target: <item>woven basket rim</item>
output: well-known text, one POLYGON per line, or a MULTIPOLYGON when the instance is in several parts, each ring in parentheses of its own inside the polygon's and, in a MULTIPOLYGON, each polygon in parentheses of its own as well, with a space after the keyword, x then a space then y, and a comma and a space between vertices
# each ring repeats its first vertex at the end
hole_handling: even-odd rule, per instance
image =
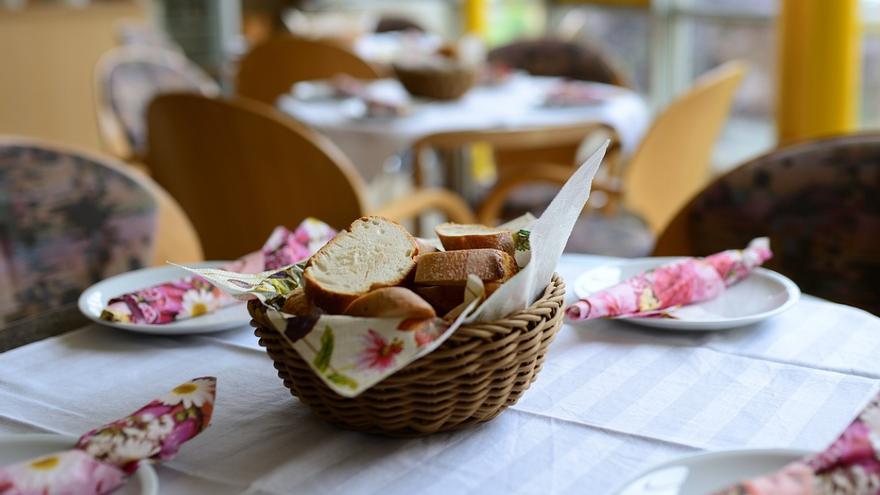
POLYGON ((461 327, 433 351, 409 363, 355 397, 343 397, 326 385, 283 336, 272 327, 268 328, 260 322, 266 308, 258 301, 251 301, 248 307, 254 317, 255 334, 260 338, 260 345, 266 348, 285 387, 315 414, 325 420, 347 429, 398 437, 420 436, 462 428, 491 420, 520 398, 540 372, 550 344, 562 325, 565 284, 559 274, 554 274, 541 296, 527 308, 500 320, 461 327))

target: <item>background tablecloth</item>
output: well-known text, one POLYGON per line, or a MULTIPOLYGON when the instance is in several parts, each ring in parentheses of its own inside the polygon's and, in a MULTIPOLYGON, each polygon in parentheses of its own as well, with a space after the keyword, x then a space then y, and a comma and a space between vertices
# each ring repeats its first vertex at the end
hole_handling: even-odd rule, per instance
MULTIPOLYGON (((334 100, 319 100, 305 101, 289 96, 282 96, 278 102, 280 109, 324 134, 347 155, 368 182, 378 176, 389 158, 405 150, 420 138, 433 133, 449 131, 480 130, 494 128, 561 125, 594 122, 607 124, 619 134, 623 152, 628 153, 637 146, 648 125, 649 113, 646 103, 636 92, 618 87, 616 94, 600 104, 563 108, 545 108, 540 105, 547 90, 559 82, 560 78, 517 75, 507 82, 497 86, 475 87, 459 100, 450 102, 415 102, 411 114, 400 118, 352 118, 351 102, 334 100)), ((393 93, 400 90, 397 81, 386 80, 379 83, 390 87, 377 89, 393 93)))
MULTIPOLYGON (((219 377, 214 425, 183 448, 178 458, 159 469, 162 493, 341 493, 352 494, 549 493, 608 494, 636 472, 674 456, 705 449, 762 446, 819 449, 832 440, 875 393, 880 369, 880 319, 862 311, 805 296, 790 312, 748 328, 715 333, 674 333, 644 329, 618 322, 598 321, 580 327, 566 326, 555 340, 539 378, 518 404, 487 424, 466 430, 410 440, 390 439, 339 430, 316 419, 284 389, 269 360, 249 329, 181 338, 141 336, 95 325, 0 354, 0 434, 34 432, 82 433, 93 426, 125 414, 183 380, 208 374, 219 377)), ((571 281, 582 271, 609 259, 564 255, 559 271, 571 281)))

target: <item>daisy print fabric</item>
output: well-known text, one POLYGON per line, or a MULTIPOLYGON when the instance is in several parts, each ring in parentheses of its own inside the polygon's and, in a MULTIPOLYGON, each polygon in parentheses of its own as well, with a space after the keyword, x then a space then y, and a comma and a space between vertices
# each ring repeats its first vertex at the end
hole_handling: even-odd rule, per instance
POLYGON ((77 444, 78 448, 99 460, 117 467, 129 475, 135 470, 139 462, 144 460, 163 461, 173 457, 183 443, 196 436, 210 424, 216 389, 216 378, 203 376, 178 385, 163 397, 154 400, 130 415, 95 429, 82 436, 77 444))
POLYGON ((125 482, 125 474, 117 467, 103 463, 82 451, 73 449, 0 468, 0 494, 7 495, 78 495, 111 493, 125 482))
POLYGON ((880 395, 877 395, 869 404, 832 444, 820 453, 795 462, 774 473, 739 483, 714 495, 880 495, 880 395))
POLYGON ((674 317, 666 311, 683 306, 715 298, 728 287, 738 282, 747 276, 756 268, 772 257, 767 237, 753 240, 744 250, 728 250, 703 258, 687 258, 663 265, 630 278, 578 301, 566 309, 566 315, 573 321, 615 317, 674 317))
MULTIPOLYGON (((120 295, 109 300, 101 315, 104 320, 122 323, 151 324, 161 325, 211 313, 223 307, 236 303, 236 299, 217 288, 201 276, 188 276, 181 279, 120 295)), ((308 258, 334 236, 336 232, 326 224, 315 219, 307 218, 293 232, 281 226, 275 229, 260 251, 254 252, 224 266, 222 270, 253 275, 268 270, 276 270, 308 258)))
POLYGON ((183 444, 197 435, 210 425, 216 392, 216 379, 212 377, 200 377, 180 384, 165 395, 150 402, 129 416, 104 425, 83 435, 72 449, 0 468, 0 495, 81 495, 110 493, 125 483, 128 476, 135 472, 141 462, 157 462, 171 459, 183 444))

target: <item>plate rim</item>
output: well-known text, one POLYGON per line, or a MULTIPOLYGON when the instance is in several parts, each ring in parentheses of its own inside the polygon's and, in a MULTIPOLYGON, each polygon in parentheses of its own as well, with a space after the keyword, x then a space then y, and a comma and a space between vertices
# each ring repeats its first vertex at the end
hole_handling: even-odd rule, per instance
MULTIPOLYGON (((715 331, 740 327, 755 323, 770 318, 788 310, 800 300, 802 293, 799 287, 791 279, 780 273, 763 267, 756 267, 752 273, 772 279, 781 284, 786 290, 788 297, 784 303, 775 308, 751 315, 724 319, 691 321, 685 320, 675 320, 678 324, 669 325, 651 324, 652 322, 663 321, 646 318, 625 318, 613 319, 637 325, 664 330, 703 332, 715 331), (696 327, 715 326, 715 328, 698 328, 696 327), (723 328, 717 326, 723 324, 723 328)), ((651 261, 656 261, 660 264, 688 258, 687 256, 664 256, 662 257, 647 257, 624 259, 614 262, 598 265, 578 275, 573 284, 573 291, 578 299, 583 297, 580 280, 593 271, 605 267, 612 267, 651 261)))
MULTIPOLYGON (((50 443, 57 442, 60 444, 69 442, 71 445, 75 445, 79 438, 71 435, 56 433, 8 433, 6 434, 0 434, 0 444, 16 442, 50 443)), ((138 480, 140 487, 140 493, 143 495, 158 495, 159 491, 158 489, 159 485, 158 476, 152 465, 148 462, 139 463, 138 469, 130 477, 138 480)))
POLYGON ((802 458, 816 453, 816 451, 801 448, 791 447, 735 447, 735 448, 708 450, 680 455, 641 470, 631 477, 628 478, 615 489, 611 492, 615 495, 622 495, 623 491, 639 480, 651 473, 681 463, 698 459, 705 459, 712 460, 718 458, 723 458, 733 455, 768 454, 790 455, 796 459, 802 458))
MULTIPOLYGON (((226 331, 247 324, 248 319, 218 327, 204 328, 195 327, 189 328, 180 328, 175 326, 175 322, 161 325, 123 323, 119 322, 110 322, 100 319, 100 315, 94 315, 90 310, 87 302, 88 296, 105 284, 111 283, 120 279, 158 270, 181 270, 172 264, 165 265, 146 267, 117 274, 101 280, 91 285, 82 291, 77 300, 77 306, 80 312, 90 320, 99 325, 147 335, 159 335, 163 336, 174 335, 191 335, 226 331)), ((230 262, 221 260, 212 260, 186 264, 187 266, 198 267, 216 267, 230 262)))

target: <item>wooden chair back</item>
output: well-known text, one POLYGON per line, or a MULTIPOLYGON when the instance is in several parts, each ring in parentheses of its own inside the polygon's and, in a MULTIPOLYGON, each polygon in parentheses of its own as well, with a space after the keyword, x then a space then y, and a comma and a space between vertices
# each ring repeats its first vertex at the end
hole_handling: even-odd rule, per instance
MULTIPOLYGON (((441 132, 425 136, 412 145, 415 158, 414 172, 414 183, 420 187, 424 181, 423 152, 428 149, 451 150, 475 143, 488 143, 496 153, 501 151, 515 153, 536 148, 553 147, 577 146, 585 137, 598 130, 607 127, 596 123, 581 123, 567 125, 520 128, 441 132)), ((529 163, 529 168, 535 167, 534 163, 529 163)), ((565 164, 574 167, 572 161, 565 164)))
POLYGON ((880 166, 880 133, 833 137, 794 144, 749 161, 713 182, 681 209, 660 237, 655 248, 655 255, 707 255, 721 250, 745 246, 753 237, 768 236, 775 255, 766 265, 792 278, 806 293, 862 308, 880 315, 880 166))
POLYGON ((104 278, 143 266, 162 265, 167 261, 190 263, 202 260, 201 246, 193 228, 175 201, 146 175, 114 159, 29 138, 0 137, 0 227, 4 240, 0 256, 0 321, 9 321, 75 302, 81 291, 104 278))
POLYGON ((97 118, 101 140, 111 154, 125 160, 136 160, 143 153, 146 142, 145 129, 145 114, 147 106, 155 95, 166 92, 190 91, 208 96, 218 95, 221 89, 213 79, 179 52, 148 45, 132 45, 118 47, 104 53, 96 64, 94 81, 97 118))
POLYGON ((497 158, 502 152, 508 155, 523 154, 536 159, 522 162, 505 163, 498 162, 498 180, 483 200, 477 216, 481 223, 494 224, 498 221, 504 202, 516 188, 530 183, 541 182, 562 185, 575 170, 574 151, 585 138, 600 131, 613 135, 613 131, 605 125, 596 123, 580 123, 567 125, 510 129, 496 129, 437 133, 423 137, 414 144, 414 182, 418 188, 424 184, 424 152, 429 149, 440 150, 451 150, 477 143, 485 143, 491 146, 497 158), (569 149, 573 150, 571 154, 537 153, 536 150, 569 149))
POLYGON ((692 88, 671 103, 655 120, 623 173, 624 202, 644 219, 649 227, 655 234, 660 232, 683 205, 705 185, 708 179, 712 152, 718 137, 728 117, 734 94, 745 73, 745 65, 739 62, 729 62, 701 76, 692 88))
POLYGON ((571 79, 597 82, 621 86, 627 86, 627 80, 616 68, 607 55, 592 45, 559 39, 545 38, 532 40, 520 40, 491 50, 488 55, 489 62, 502 64, 525 71, 533 75, 562 77, 571 79))
POLYGON ((241 60, 238 71, 236 85, 237 94, 270 105, 274 105, 278 97, 289 92, 294 83, 306 80, 330 78, 337 74, 346 74, 359 79, 374 79, 379 77, 377 70, 352 52, 332 42, 305 39, 289 35, 273 37, 256 46, 241 60))
POLYGON ((154 178, 176 198, 193 221, 209 259, 232 259, 259 248, 276 225, 294 226, 308 216, 314 216, 337 228, 344 228, 365 212, 363 181, 346 157, 325 138, 259 102, 237 98, 226 100, 209 98, 193 94, 166 94, 156 98, 148 109, 148 148, 147 161, 154 178))

